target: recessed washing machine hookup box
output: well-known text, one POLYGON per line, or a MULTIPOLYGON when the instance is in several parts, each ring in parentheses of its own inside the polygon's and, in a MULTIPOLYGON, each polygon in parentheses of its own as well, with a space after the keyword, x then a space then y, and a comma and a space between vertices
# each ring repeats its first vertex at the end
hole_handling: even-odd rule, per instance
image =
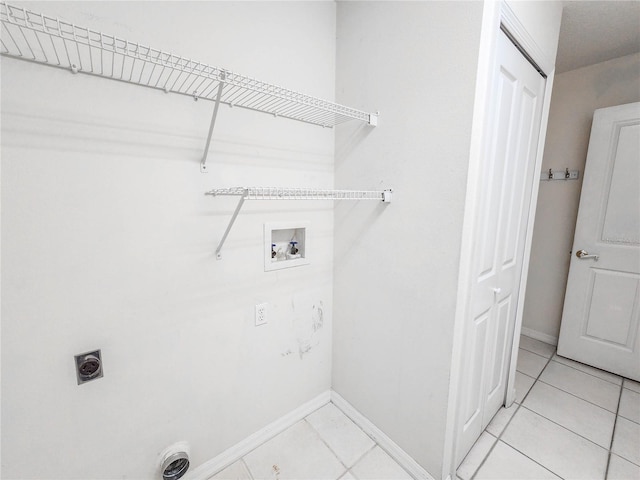
POLYGON ((264 263, 265 271, 269 271, 309 264, 309 235, 308 220, 303 222, 269 223, 264 224, 264 263))

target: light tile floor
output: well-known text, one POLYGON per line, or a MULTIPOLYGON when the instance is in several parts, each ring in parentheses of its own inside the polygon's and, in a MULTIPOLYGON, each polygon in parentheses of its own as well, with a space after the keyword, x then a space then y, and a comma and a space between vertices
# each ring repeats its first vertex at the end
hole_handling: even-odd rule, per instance
MULTIPOLYGON (((522 335, 516 373, 516 402, 509 408, 502 408, 495 416, 458 469, 457 474, 459 480, 504 479, 583 479, 640 480, 640 384, 594 368, 557 356, 552 346, 522 335)), ((412 480, 411 476, 368 436, 335 406, 330 403, 254 450, 209 480, 412 480)))
POLYGON ((516 402, 508 409, 502 408, 487 427, 458 469, 457 475, 460 480, 503 479, 609 479, 613 480, 640 479, 640 383, 636 382, 557 356, 552 346, 522 335, 516 373, 516 402))
POLYGON ((210 480, 382 480, 412 480, 411 476, 368 436, 334 405, 329 403, 283 432, 254 450, 229 467, 210 478, 210 480))

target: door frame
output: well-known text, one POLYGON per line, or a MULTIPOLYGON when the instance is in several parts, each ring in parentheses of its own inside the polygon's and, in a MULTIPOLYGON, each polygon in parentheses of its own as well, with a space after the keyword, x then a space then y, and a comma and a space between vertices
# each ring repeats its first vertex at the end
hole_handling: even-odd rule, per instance
POLYGON ((510 406, 515 398, 515 374, 530 256, 539 185, 538 176, 541 169, 556 61, 547 56, 507 3, 503 0, 499 2, 491 1, 484 2, 477 72, 464 217, 453 338, 448 405, 443 453, 442 478, 447 479, 455 478, 457 438, 462 406, 461 392, 465 355, 464 342, 466 331, 466 320, 469 310, 471 292, 473 249, 479 234, 474 227, 481 190, 482 158, 490 133, 487 120, 491 111, 491 92, 498 37, 502 26, 526 57, 534 61, 546 77, 540 131, 534 169, 535 176, 532 187, 518 302, 517 306, 510 360, 505 403, 510 406))

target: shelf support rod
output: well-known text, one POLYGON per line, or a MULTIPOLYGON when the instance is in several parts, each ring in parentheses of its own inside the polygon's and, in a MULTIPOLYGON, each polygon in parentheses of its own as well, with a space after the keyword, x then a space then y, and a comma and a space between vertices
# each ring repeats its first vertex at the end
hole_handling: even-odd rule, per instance
POLYGON ((221 250, 232 227, 243 205, 243 204, 247 197, 247 192, 245 189, 245 192, 241 197, 231 218, 228 225, 226 230, 221 239, 216 250, 216 257, 219 261, 222 257, 221 250))
POLYGON ((218 112, 223 89, 224 87, 224 81, 225 77, 223 72, 220 80, 216 97, 215 104, 210 125, 207 139, 205 147, 203 156, 200 167, 201 173, 208 173, 206 162, 207 160, 209 149, 216 120, 218 112))

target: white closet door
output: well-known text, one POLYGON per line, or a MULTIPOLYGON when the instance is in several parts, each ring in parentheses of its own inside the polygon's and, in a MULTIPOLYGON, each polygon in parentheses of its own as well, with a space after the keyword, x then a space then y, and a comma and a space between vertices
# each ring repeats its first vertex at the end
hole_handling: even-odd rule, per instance
POLYGON ((557 354, 636 380, 640 380, 640 134, 640 103, 595 110, 575 233, 557 354))
POLYGON ((492 98, 494 109, 483 165, 483 183, 480 188, 478 214, 476 221, 477 242, 475 246, 473 283, 471 290, 469 314, 465 328, 465 355, 463 395, 463 416, 458 437, 458 461, 462 460, 482 431, 505 401, 506 386, 524 256, 525 240, 533 183, 538 177, 534 171, 544 94, 545 80, 504 34, 500 32, 492 98))

